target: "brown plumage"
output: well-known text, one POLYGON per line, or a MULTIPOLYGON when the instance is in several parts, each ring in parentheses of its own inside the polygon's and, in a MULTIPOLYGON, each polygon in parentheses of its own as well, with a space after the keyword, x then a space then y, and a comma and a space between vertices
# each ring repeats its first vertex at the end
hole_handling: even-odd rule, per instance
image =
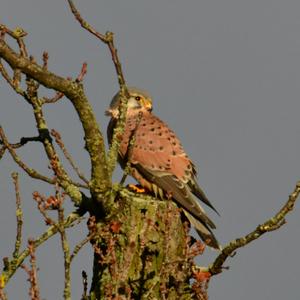
MULTIPOLYGON (((196 171, 194 165, 185 152, 179 140, 171 129, 162 121, 152 113, 152 100, 148 93, 142 90, 130 87, 129 90, 130 97, 128 101, 128 106, 125 129, 123 134, 119 152, 119 160, 122 167, 124 168, 128 159, 130 159, 131 169, 131 175, 144 187, 158 195, 171 195, 172 199, 178 203, 183 209, 186 216, 195 228, 202 239, 206 244, 216 249, 221 249, 212 231, 216 227, 209 218, 194 196, 216 211, 196 182, 196 171), (134 143, 132 147, 128 146, 134 134, 134 143), (130 147, 130 154, 127 153, 130 147)), ((111 143, 112 136, 119 114, 118 108, 120 104, 119 93, 116 93, 107 112, 112 117, 107 130, 109 143, 111 143)))

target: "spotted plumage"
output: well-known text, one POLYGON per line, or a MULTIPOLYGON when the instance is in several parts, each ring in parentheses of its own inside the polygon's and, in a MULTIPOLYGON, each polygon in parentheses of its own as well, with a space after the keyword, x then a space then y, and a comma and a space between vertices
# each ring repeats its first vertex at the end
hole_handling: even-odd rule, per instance
MULTIPOLYGON (((152 113, 152 101, 150 95, 145 91, 135 88, 128 88, 130 96, 128 101, 128 105, 125 128, 122 138, 119 153, 119 162, 124 169, 128 159, 130 160, 131 170, 131 174, 142 186, 151 191, 157 196, 163 197, 165 195, 169 196, 182 207, 185 214, 200 236, 205 243, 214 248, 221 249, 212 231, 216 227, 200 205, 195 196, 214 210, 215 210, 197 183, 195 166, 185 152, 179 140, 171 129, 161 120, 152 113), (129 145, 134 135, 134 142, 132 146, 129 145), (128 153, 130 148, 130 156, 128 153)), ((111 142, 113 131, 119 116, 119 112, 120 98, 118 92, 114 97, 107 112, 111 117, 107 131, 109 143, 111 142)))

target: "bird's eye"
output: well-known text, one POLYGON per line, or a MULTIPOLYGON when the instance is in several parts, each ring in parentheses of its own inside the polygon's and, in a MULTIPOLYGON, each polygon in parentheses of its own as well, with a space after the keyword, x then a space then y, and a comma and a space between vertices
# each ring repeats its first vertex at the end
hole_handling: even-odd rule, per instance
POLYGON ((136 95, 135 100, 140 101, 141 99, 141 97, 139 96, 137 96, 136 95))

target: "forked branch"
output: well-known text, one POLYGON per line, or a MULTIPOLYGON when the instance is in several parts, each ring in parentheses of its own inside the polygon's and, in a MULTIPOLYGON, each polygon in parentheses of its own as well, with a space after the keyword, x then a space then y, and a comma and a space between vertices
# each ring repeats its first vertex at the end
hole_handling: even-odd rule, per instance
POLYGON ((129 94, 128 90, 126 86, 126 82, 123 74, 122 67, 117 52, 117 50, 114 44, 114 38, 112 32, 106 32, 104 35, 95 29, 85 20, 83 18, 78 10, 74 4, 72 0, 67 0, 69 4, 71 10, 74 16, 81 26, 86 30, 96 37, 103 43, 107 45, 111 54, 111 57, 114 64, 118 79, 120 91, 121 104, 120 107, 120 117, 116 126, 113 133, 112 143, 108 155, 108 160, 107 158, 109 176, 111 176, 116 166, 119 148, 120 146, 120 139, 117 137, 122 134, 124 130, 126 117, 127 105, 127 99, 129 98, 129 94))
MULTIPOLYGON (((45 59, 42 67, 33 60, 18 54, 6 43, 2 34, 0 41, 0 58, 4 59, 13 70, 18 70, 29 78, 37 82, 50 89, 52 89, 65 95, 70 100, 78 114, 84 130, 87 151, 89 152, 91 164, 91 182, 90 187, 92 195, 99 201, 103 202, 105 192, 110 188, 111 182, 107 168, 105 149, 105 144, 94 114, 87 98, 84 92, 83 86, 80 81, 84 74, 84 67, 79 80, 73 81, 66 79, 48 71, 45 66, 45 59)), ((80 201, 81 196, 79 191, 74 186, 70 186, 70 182, 66 176, 68 174, 64 174, 66 181, 63 181, 62 187, 69 193, 72 193, 71 197, 80 201)), ((47 151, 48 157, 51 151, 49 143, 47 151)), ((36 106, 40 106, 43 102, 35 101, 36 106)))
MULTIPOLYGON (((17 259, 6 259, 6 264, 5 262, 6 267, 0 275, 0 289, 5 287, 5 286, 10 279, 15 273, 17 269, 21 266, 24 261, 30 254, 28 247, 18 255, 17 259)), ((59 227, 55 225, 51 225, 44 233, 34 240, 34 248, 36 248, 43 244, 46 241, 53 236, 58 233, 59 227)), ((75 225, 81 221, 82 217, 78 213, 74 212, 69 215, 65 220, 63 224, 64 228, 69 228, 75 225)))

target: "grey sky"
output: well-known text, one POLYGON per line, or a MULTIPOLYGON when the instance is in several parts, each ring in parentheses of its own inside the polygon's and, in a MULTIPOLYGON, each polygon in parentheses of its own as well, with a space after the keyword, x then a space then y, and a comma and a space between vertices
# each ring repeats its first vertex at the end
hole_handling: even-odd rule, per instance
MULTIPOLYGON (((128 83, 148 90, 154 98, 155 112, 175 130, 199 170, 199 182, 216 208, 221 212, 221 218, 211 213, 218 227, 216 234, 223 244, 247 233, 273 215, 285 201, 299 178, 300 162, 299 158, 300 68, 300 2, 295 0, 203 0, 150 0, 121 0, 107 1, 86 0, 75 2, 85 18, 101 31, 113 30, 128 83)), ((104 116, 104 111, 117 88, 116 76, 107 48, 81 29, 72 16, 65 0, 2 0, 0 6, 0 22, 12 27, 21 26, 28 32, 27 43, 30 53, 40 60, 42 51, 47 50, 50 56, 49 69, 64 76, 77 76, 83 62, 88 61, 88 74, 85 80, 86 91, 97 114, 101 127, 105 128, 108 120, 104 116)), ((288 224, 278 232, 271 233, 238 252, 228 263, 230 269, 210 282, 210 299, 273 299, 299 299, 300 264, 299 260, 300 234, 299 203, 296 210, 288 218, 288 224)), ((89 170, 87 155, 83 149, 82 131, 75 113, 66 99, 48 108, 46 114, 50 127, 60 131, 67 146, 87 175, 89 170)), ((0 122, 12 141, 36 133, 30 107, 14 94, 1 79, 0 84, 1 109, 0 122)), ((0 257, 8 256, 12 252, 15 228, 13 187, 8 175, 17 168, 7 156, 0 163, 0 239, 0 257)), ((38 250, 42 297, 50 300, 62 298, 63 274, 61 253, 57 237, 55 242, 51 241, 38 250)), ((35 207, 31 194, 35 190, 50 194, 49 187, 33 181, 23 174, 20 177, 24 211, 24 237, 36 236, 44 230, 40 216, 35 207)), ((89 246, 76 259, 73 269, 73 298, 78 299, 81 293, 81 270, 91 271, 92 252, 89 246)), ((24 160, 41 171, 47 172, 40 146, 28 145, 22 151, 24 160)), ((26 278, 23 271, 19 271, 7 288, 10 299, 20 299, 27 294, 26 278)), ((72 231, 71 239, 74 243, 85 237, 86 231, 84 223, 76 232, 72 231)), ((199 263, 204 265, 212 261, 215 254, 208 251, 199 263)))

